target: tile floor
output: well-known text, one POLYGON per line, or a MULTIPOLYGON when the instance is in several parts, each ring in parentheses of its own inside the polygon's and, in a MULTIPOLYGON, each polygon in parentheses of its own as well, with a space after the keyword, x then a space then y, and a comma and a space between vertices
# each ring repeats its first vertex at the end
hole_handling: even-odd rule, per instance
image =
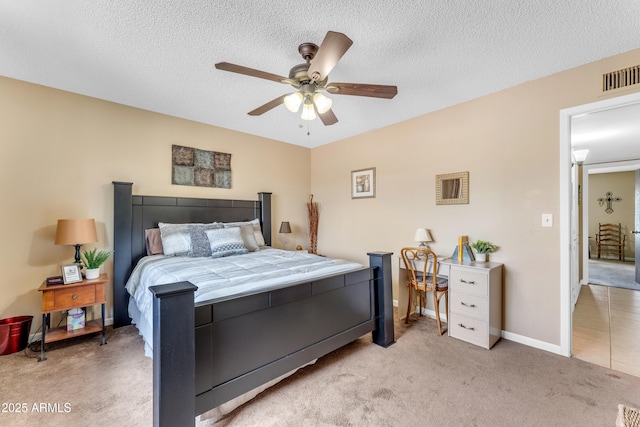
POLYGON ((572 352, 575 358, 640 377, 640 291, 597 285, 584 285, 581 289, 573 315, 572 352))

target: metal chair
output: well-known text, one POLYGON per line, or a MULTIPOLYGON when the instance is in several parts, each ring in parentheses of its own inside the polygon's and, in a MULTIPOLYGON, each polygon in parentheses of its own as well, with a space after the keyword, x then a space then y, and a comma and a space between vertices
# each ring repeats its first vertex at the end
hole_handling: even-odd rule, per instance
POLYGON ((422 248, 409 247, 401 249, 401 256, 407 273, 408 301, 407 313, 405 323, 408 323, 409 317, 411 310, 413 299, 412 290, 418 291, 420 305, 419 312, 420 317, 422 314, 422 310, 426 304, 426 292, 433 292, 434 308, 439 335, 442 335, 442 330, 439 306, 441 298, 445 296, 445 305, 447 320, 448 323, 448 279, 437 276, 438 263, 436 254, 428 248, 422 248))

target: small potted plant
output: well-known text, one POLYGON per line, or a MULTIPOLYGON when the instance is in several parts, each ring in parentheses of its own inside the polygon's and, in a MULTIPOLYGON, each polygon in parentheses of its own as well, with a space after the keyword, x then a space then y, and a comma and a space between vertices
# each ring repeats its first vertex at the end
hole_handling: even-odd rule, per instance
POLYGON ((479 261, 484 262, 488 261, 488 254, 493 252, 497 250, 497 246, 490 242, 481 240, 477 240, 470 245, 476 252, 476 260, 479 261))
POLYGON ((110 255, 110 251, 99 251, 95 248, 89 251, 83 250, 81 257, 82 263, 85 267, 86 271, 85 275, 87 280, 98 279, 100 272, 100 266, 108 259, 110 255))

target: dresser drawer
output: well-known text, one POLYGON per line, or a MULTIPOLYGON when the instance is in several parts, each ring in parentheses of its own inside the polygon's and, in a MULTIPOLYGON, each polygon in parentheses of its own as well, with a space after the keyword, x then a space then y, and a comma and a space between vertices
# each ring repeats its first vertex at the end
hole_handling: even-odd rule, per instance
POLYGON ((450 311, 482 320, 488 320, 489 306, 488 299, 485 297, 474 295, 457 292, 450 292, 450 311))
POLYGON ((489 292, 489 278, 486 272, 460 268, 451 268, 449 279, 449 284, 450 292, 457 292, 471 295, 488 296, 489 292))
POLYGON ((452 312, 447 326, 448 327, 450 336, 482 347, 489 348, 488 338, 489 338, 487 322, 465 316, 452 312))

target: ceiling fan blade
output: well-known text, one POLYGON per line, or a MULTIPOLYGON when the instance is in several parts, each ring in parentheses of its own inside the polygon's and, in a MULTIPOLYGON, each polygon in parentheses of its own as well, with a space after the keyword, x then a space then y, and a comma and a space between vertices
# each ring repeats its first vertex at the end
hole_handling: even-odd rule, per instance
POLYGON ((319 116, 324 125, 327 126, 332 125, 338 122, 337 118, 331 109, 328 110, 328 111, 322 114, 318 113, 319 116))
POLYGON ((333 83, 333 82, 326 85, 325 90, 332 94, 362 96, 392 99, 397 93, 397 86, 367 84, 345 83, 333 83))
POLYGON ((307 73, 310 78, 314 81, 323 81, 330 72, 353 43, 353 41, 343 34, 338 32, 328 31, 320 47, 312 60, 307 73))
POLYGON ((249 112, 248 115, 255 116, 261 115, 266 112, 276 107, 284 102, 284 98, 288 95, 283 95, 279 97, 274 99, 255 109, 249 112))
POLYGON ((259 78, 265 79, 273 81, 281 83, 288 78, 281 76, 259 70, 254 69, 238 65, 225 62, 215 63, 216 70, 217 69, 237 73, 259 78))

